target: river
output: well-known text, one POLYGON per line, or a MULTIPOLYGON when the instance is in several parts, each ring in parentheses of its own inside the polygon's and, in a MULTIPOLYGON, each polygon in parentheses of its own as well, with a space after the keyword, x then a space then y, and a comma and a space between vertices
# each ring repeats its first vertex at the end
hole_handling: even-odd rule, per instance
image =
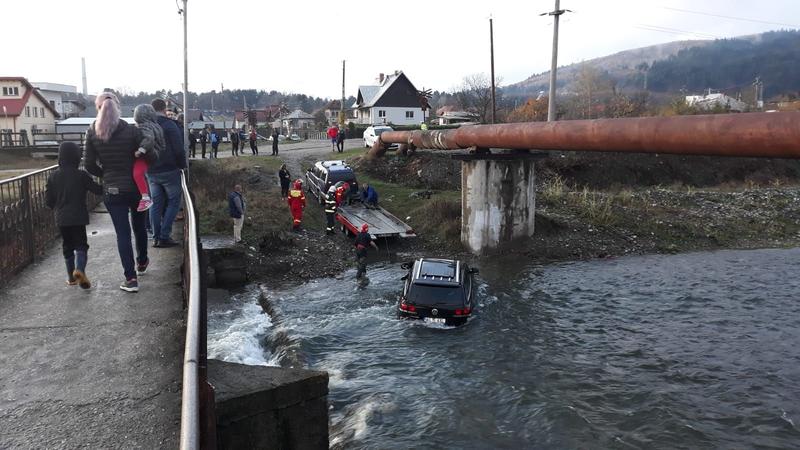
POLYGON ((538 448, 800 448, 800 280, 797 276, 800 250, 726 251, 665 256, 659 255, 531 267, 497 260, 481 264, 479 307, 470 322, 456 329, 396 319, 394 309, 403 273, 398 264, 373 265, 369 271, 370 285, 357 289, 349 271, 339 279, 322 279, 283 291, 254 286, 237 295, 235 306, 209 312, 209 349, 212 357, 251 364, 301 365, 330 372, 331 448, 431 449, 538 448), (255 299, 263 294, 270 300, 272 317, 262 314, 255 299))

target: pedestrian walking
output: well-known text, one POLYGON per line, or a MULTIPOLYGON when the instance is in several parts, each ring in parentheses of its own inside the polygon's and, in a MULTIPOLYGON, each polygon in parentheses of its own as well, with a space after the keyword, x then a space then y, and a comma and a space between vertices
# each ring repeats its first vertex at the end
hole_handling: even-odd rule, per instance
POLYGON ((246 212, 246 203, 242 193, 242 188, 240 184, 236 184, 233 191, 228 196, 229 214, 233 221, 233 235, 234 243, 242 243, 241 233, 246 212))
POLYGON ((334 126, 332 126, 328 128, 327 132, 327 136, 331 141, 332 147, 332 151, 336 151, 336 144, 338 133, 338 128, 334 126))
POLYGON ((365 277, 367 272, 366 263, 368 246, 371 246, 377 250, 378 249, 369 232, 368 233, 369 227, 366 223, 362 225, 361 230, 356 236, 354 243, 356 256, 357 270, 356 279, 360 280, 365 277))
POLYGON ((94 181, 87 172, 79 169, 79 165, 81 158, 81 150, 74 142, 62 142, 59 147, 58 158, 58 169, 49 176, 46 185, 45 197, 47 206, 54 210, 56 224, 59 228, 62 241, 62 248, 67 271, 67 286, 79 285, 84 289, 89 289, 91 284, 86 273, 89 246, 87 241, 86 227, 89 223, 89 216, 86 197, 87 192, 92 192, 98 195, 102 194, 103 190, 101 186, 94 181))
POLYGON ((242 154, 245 146, 245 141, 246 143, 248 137, 244 130, 244 126, 242 128, 238 130, 240 146, 239 149, 239 153, 242 154))
POLYGON ((98 112, 97 118, 87 131, 85 149, 85 165, 88 172, 102 178, 105 205, 114 225, 118 251, 123 268, 125 279, 119 288, 127 292, 137 292, 139 288, 137 275, 145 273, 149 264, 144 212, 137 211, 140 195, 133 179, 134 154, 137 150, 141 141, 141 131, 120 118, 119 101, 113 93, 105 92, 96 97, 95 102, 98 112), (131 239, 131 230, 136 244, 136 256, 135 260, 131 239))
POLYGON ((339 128, 337 132, 336 142, 337 144, 337 149, 339 153, 342 153, 344 149, 345 134, 343 129, 339 128))
POLYGON ((239 153, 238 154, 239 142, 239 137, 238 130, 232 128, 229 133, 229 137, 231 145, 232 156, 236 157, 239 153))
POLYGON ((192 129, 189 133, 189 147, 191 158, 196 158, 196 147, 198 140, 198 135, 196 131, 197 130, 192 129))
POLYGON ((205 159, 207 143, 208 141, 208 128, 204 127, 202 131, 200 132, 201 154, 201 159, 205 159))
POLYGON ((174 122, 165 115, 166 105, 163 99, 155 99, 151 103, 157 114, 157 120, 163 131, 165 145, 165 149, 156 162, 149 168, 148 173, 153 204, 153 211, 150 216, 154 237, 154 247, 172 247, 179 244, 171 238, 172 227, 180 208, 182 198, 181 177, 181 170, 187 167, 183 143, 183 135, 174 122))
POLYGON ((289 189, 291 182, 291 176, 287 168, 286 164, 282 164, 278 173, 280 182, 281 190, 281 198, 285 199, 288 197, 289 189))
POLYGON ((273 129, 272 140, 272 155, 273 155, 277 156, 279 151, 278 147, 279 143, 279 134, 277 129, 273 129))
POLYGON ((297 231, 301 230, 303 211, 306 205, 306 200, 302 188, 302 181, 298 179, 294 183, 294 188, 290 190, 287 199, 290 210, 293 220, 292 230, 297 231))
POLYGON ((216 129, 212 127, 209 135, 209 139, 211 143, 212 148, 209 157, 216 159, 218 158, 218 149, 221 138, 219 134, 216 129))
POLYGON ((157 123, 157 115, 153 107, 147 104, 137 105, 134 111, 134 120, 141 133, 142 139, 137 150, 134 155, 135 159, 133 169, 134 180, 141 195, 141 199, 137 208, 139 212, 147 211, 152 205, 152 201, 150 195, 149 184, 146 178, 146 174, 149 168, 149 161, 156 162, 159 154, 163 153, 165 148, 165 144, 162 127, 157 123))
POLYGON ((335 215, 337 211, 336 194, 336 190, 335 186, 331 186, 328 190, 325 197, 325 201, 324 210, 326 218, 326 234, 330 235, 334 233, 335 221, 335 215))
POLYGON ((251 128, 249 136, 249 140, 251 151, 253 155, 258 155, 257 140, 257 134, 255 128, 251 128))

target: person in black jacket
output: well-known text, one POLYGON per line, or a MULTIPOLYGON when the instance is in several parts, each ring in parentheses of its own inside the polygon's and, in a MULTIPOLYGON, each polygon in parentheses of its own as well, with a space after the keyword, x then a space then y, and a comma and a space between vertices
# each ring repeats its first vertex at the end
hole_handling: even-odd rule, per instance
POLYGON ((281 198, 284 199, 288 198, 289 187, 291 183, 291 176, 286 166, 286 164, 282 164, 278 173, 280 182, 281 190, 281 198))
POLYGON ((192 129, 189 133, 189 147, 191 158, 196 158, 196 145, 198 141, 198 136, 196 130, 192 129))
POLYGON ((360 232, 356 236, 354 243, 356 251, 357 272, 356 277, 359 280, 366 276, 366 263, 368 246, 371 246, 377 250, 377 246, 373 240, 369 232, 369 228, 368 224, 364 223, 361 228, 360 232))
MULTIPOLYGON (((150 216, 155 241, 153 247, 172 247, 178 245, 171 237, 172 226, 179 211, 182 197, 181 178, 181 169, 186 168, 186 162, 182 131, 178 129, 174 121, 166 117, 166 102, 161 99, 155 99, 151 103, 157 114, 157 121, 163 130, 166 145, 166 149, 156 162, 148 168, 148 173, 152 202, 153 211, 150 216)), ((216 148, 212 145, 216 158, 216 148)))
POLYGON ((342 153, 344 149, 345 134, 343 129, 340 128, 337 135, 336 142, 337 149, 339 153, 342 153))
POLYGON ((98 110, 97 118, 87 131, 85 149, 85 165, 88 172, 102 178, 105 205, 113 222, 117 239, 117 245, 126 280, 119 287, 126 292, 138 292, 138 281, 137 274, 144 274, 149 264, 145 222, 146 214, 136 210, 141 197, 133 179, 134 154, 137 150, 142 139, 140 130, 120 118, 119 101, 113 93, 105 92, 96 97, 95 103, 98 110), (135 261, 131 241, 131 229, 133 229, 137 252, 135 261))
POLYGON ((206 149, 208 138, 208 134, 207 127, 206 127, 201 131, 199 139, 201 144, 201 158, 205 160, 206 149))
POLYGON ((238 132, 235 128, 231 128, 229 135, 229 139, 231 144, 232 156, 238 156, 239 140, 239 136, 238 132))
MULTIPOLYGON (((278 154, 279 134, 277 129, 276 128, 273 132, 272 137, 272 155, 277 156, 278 154)), ((288 191, 288 185, 287 187, 287 193, 288 191)))
POLYGON ((56 224, 59 228, 62 239, 62 248, 68 276, 67 285, 74 285, 79 284, 82 289, 89 289, 91 284, 86 274, 87 254, 89 246, 87 242, 86 227, 89 223, 89 214, 87 208, 86 193, 91 192, 100 195, 103 191, 102 187, 93 180, 88 173, 78 168, 81 158, 81 150, 74 142, 62 142, 59 147, 59 168, 48 178, 45 193, 47 206, 54 210, 56 224))

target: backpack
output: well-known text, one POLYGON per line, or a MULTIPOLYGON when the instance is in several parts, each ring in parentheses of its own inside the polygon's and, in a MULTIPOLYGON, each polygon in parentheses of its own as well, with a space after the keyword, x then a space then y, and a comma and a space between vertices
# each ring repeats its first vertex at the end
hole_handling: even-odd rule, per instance
POLYGON ((216 133, 214 132, 212 132, 211 135, 211 143, 214 144, 218 142, 218 138, 216 133))

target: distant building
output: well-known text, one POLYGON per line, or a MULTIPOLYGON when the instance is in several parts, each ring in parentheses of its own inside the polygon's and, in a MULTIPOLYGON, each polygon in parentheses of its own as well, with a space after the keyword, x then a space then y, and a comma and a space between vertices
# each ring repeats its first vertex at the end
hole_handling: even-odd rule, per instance
POLYGON ((24 77, 0 77, 0 130, 13 133, 19 133, 24 131, 28 139, 36 132, 55 133, 55 122, 59 115, 55 107, 24 77))
POLYGON ((31 83, 54 108, 59 114, 61 118, 78 117, 87 107, 91 100, 79 93, 76 86, 55 83, 43 82, 33 82, 31 83))
POLYGON ((310 114, 298 109, 289 114, 280 118, 283 127, 292 131, 299 130, 305 130, 313 128, 314 124, 314 117, 310 114))
MULTIPOLYGON (((329 125, 339 124, 339 116, 341 109, 341 100, 332 100, 322 108, 324 114, 329 125)), ((345 110, 345 124, 349 122, 351 118, 354 119, 353 110, 345 110)))
POLYGON ((352 107, 356 109, 356 122, 362 124, 381 124, 412 125, 422 123, 425 119, 418 95, 418 91, 402 71, 396 71, 392 74, 386 75, 381 73, 376 81, 378 85, 369 85, 359 86, 356 103, 352 107))
POLYGON ((449 105, 438 108, 436 112, 437 116, 437 124, 442 125, 462 124, 479 123, 479 117, 477 114, 470 112, 457 110, 456 107, 449 105))
POLYGON ((690 106, 694 106, 701 109, 707 110, 711 110, 717 107, 726 108, 734 112, 742 112, 747 110, 747 103, 721 93, 709 93, 709 94, 688 96, 685 97, 686 103, 690 106))

